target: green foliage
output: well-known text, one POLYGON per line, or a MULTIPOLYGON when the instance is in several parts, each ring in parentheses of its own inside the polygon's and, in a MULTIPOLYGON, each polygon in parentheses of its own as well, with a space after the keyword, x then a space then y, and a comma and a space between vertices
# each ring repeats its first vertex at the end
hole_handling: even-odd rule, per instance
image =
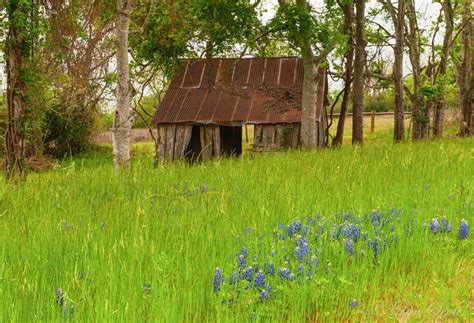
POLYGON ((271 28, 281 37, 283 35, 288 39, 289 43, 295 51, 300 52, 303 56, 308 54, 300 51, 302 47, 309 45, 321 52, 329 51, 337 45, 344 47, 346 46, 346 36, 341 34, 339 29, 341 24, 341 13, 334 1, 326 1, 320 12, 312 9, 311 7, 302 6, 294 1, 289 1, 284 4, 279 6, 276 14, 270 23, 271 28))
POLYGON ((93 128, 93 121, 90 113, 85 106, 82 111, 75 110, 71 110, 65 106, 56 106, 52 109, 50 109, 46 112, 44 129, 46 130, 44 141, 44 147, 45 153, 56 158, 63 158, 81 153, 85 151, 89 148, 89 141, 93 128))
POLYGON ((369 112, 373 111, 376 112, 384 112, 393 111, 394 101, 394 95, 393 90, 385 90, 387 91, 382 91, 375 94, 368 93, 365 97, 364 111, 369 112))

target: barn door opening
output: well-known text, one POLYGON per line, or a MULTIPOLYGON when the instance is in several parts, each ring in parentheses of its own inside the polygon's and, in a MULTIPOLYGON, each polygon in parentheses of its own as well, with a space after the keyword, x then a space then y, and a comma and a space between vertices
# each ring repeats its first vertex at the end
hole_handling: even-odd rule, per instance
POLYGON ((193 124, 192 129, 191 138, 189 143, 185 152, 185 159, 192 162, 196 161, 200 158, 202 147, 201 148, 200 133, 200 126, 194 125, 193 124))
POLYGON ((242 126, 229 127, 227 126, 220 126, 220 136, 221 154, 229 156, 240 156, 242 153, 242 126))

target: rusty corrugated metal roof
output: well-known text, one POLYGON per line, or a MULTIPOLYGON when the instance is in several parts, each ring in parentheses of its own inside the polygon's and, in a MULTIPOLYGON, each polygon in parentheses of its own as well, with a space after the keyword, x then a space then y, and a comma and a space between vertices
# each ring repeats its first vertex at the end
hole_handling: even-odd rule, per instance
MULTIPOLYGON (((296 123, 301 121, 301 97, 304 71, 302 58, 293 57, 272 57, 270 58, 221 58, 190 60, 184 61, 179 74, 173 79, 167 92, 162 102, 158 107, 153 120, 153 124, 174 123, 215 124, 228 125, 274 123, 296 123)), ((324 102, 325 76, 325 70, 321 67, 319 80, 317 88, 316 118, 319 120, 324 102)))

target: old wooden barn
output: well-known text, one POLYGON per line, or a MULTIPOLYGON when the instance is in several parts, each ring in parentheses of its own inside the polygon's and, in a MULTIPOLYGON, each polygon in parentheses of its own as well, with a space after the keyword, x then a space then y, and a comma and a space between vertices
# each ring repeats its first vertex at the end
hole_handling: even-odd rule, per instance
MULTIPOLYGON (((301 101, 304 69, 302 59, 295 57, 274 57, 270 58, 245 58, 237 59, 221 58, 190 60, 182 62, 180 72, 172 81, 152 121, 158 127, 157 150, 157 159, 162 160, 200 159, 206 160, 216 156, 232 154, 237 155, 242 154, 242 126, 248 124, 254 125, 254 150, 261 151, 300 147, 301 101)), ((325 99, 326 83, 325 70, 320 68, 316 91, 317 95, 316 111, 317 141, 319 146, 324 146, 324 134, 326 127, 325 99)))

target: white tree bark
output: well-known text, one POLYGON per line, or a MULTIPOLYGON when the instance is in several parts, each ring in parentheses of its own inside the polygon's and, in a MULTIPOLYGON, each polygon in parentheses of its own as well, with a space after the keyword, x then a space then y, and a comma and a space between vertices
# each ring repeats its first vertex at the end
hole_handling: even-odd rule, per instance
POLYGON ((116 20, 117 46, 117 77, 118 79, 116 93, 116 98, 117 102, 113 127, 113 148, 114 166, 118 169, 128 166, 130 161, 130 136, 133 120, 133 113, 131 105, 133 88, 130 81, 129 75, 128 39, 131 8, 132 4, 132 0, 117 0, 117 16, 116 20))

